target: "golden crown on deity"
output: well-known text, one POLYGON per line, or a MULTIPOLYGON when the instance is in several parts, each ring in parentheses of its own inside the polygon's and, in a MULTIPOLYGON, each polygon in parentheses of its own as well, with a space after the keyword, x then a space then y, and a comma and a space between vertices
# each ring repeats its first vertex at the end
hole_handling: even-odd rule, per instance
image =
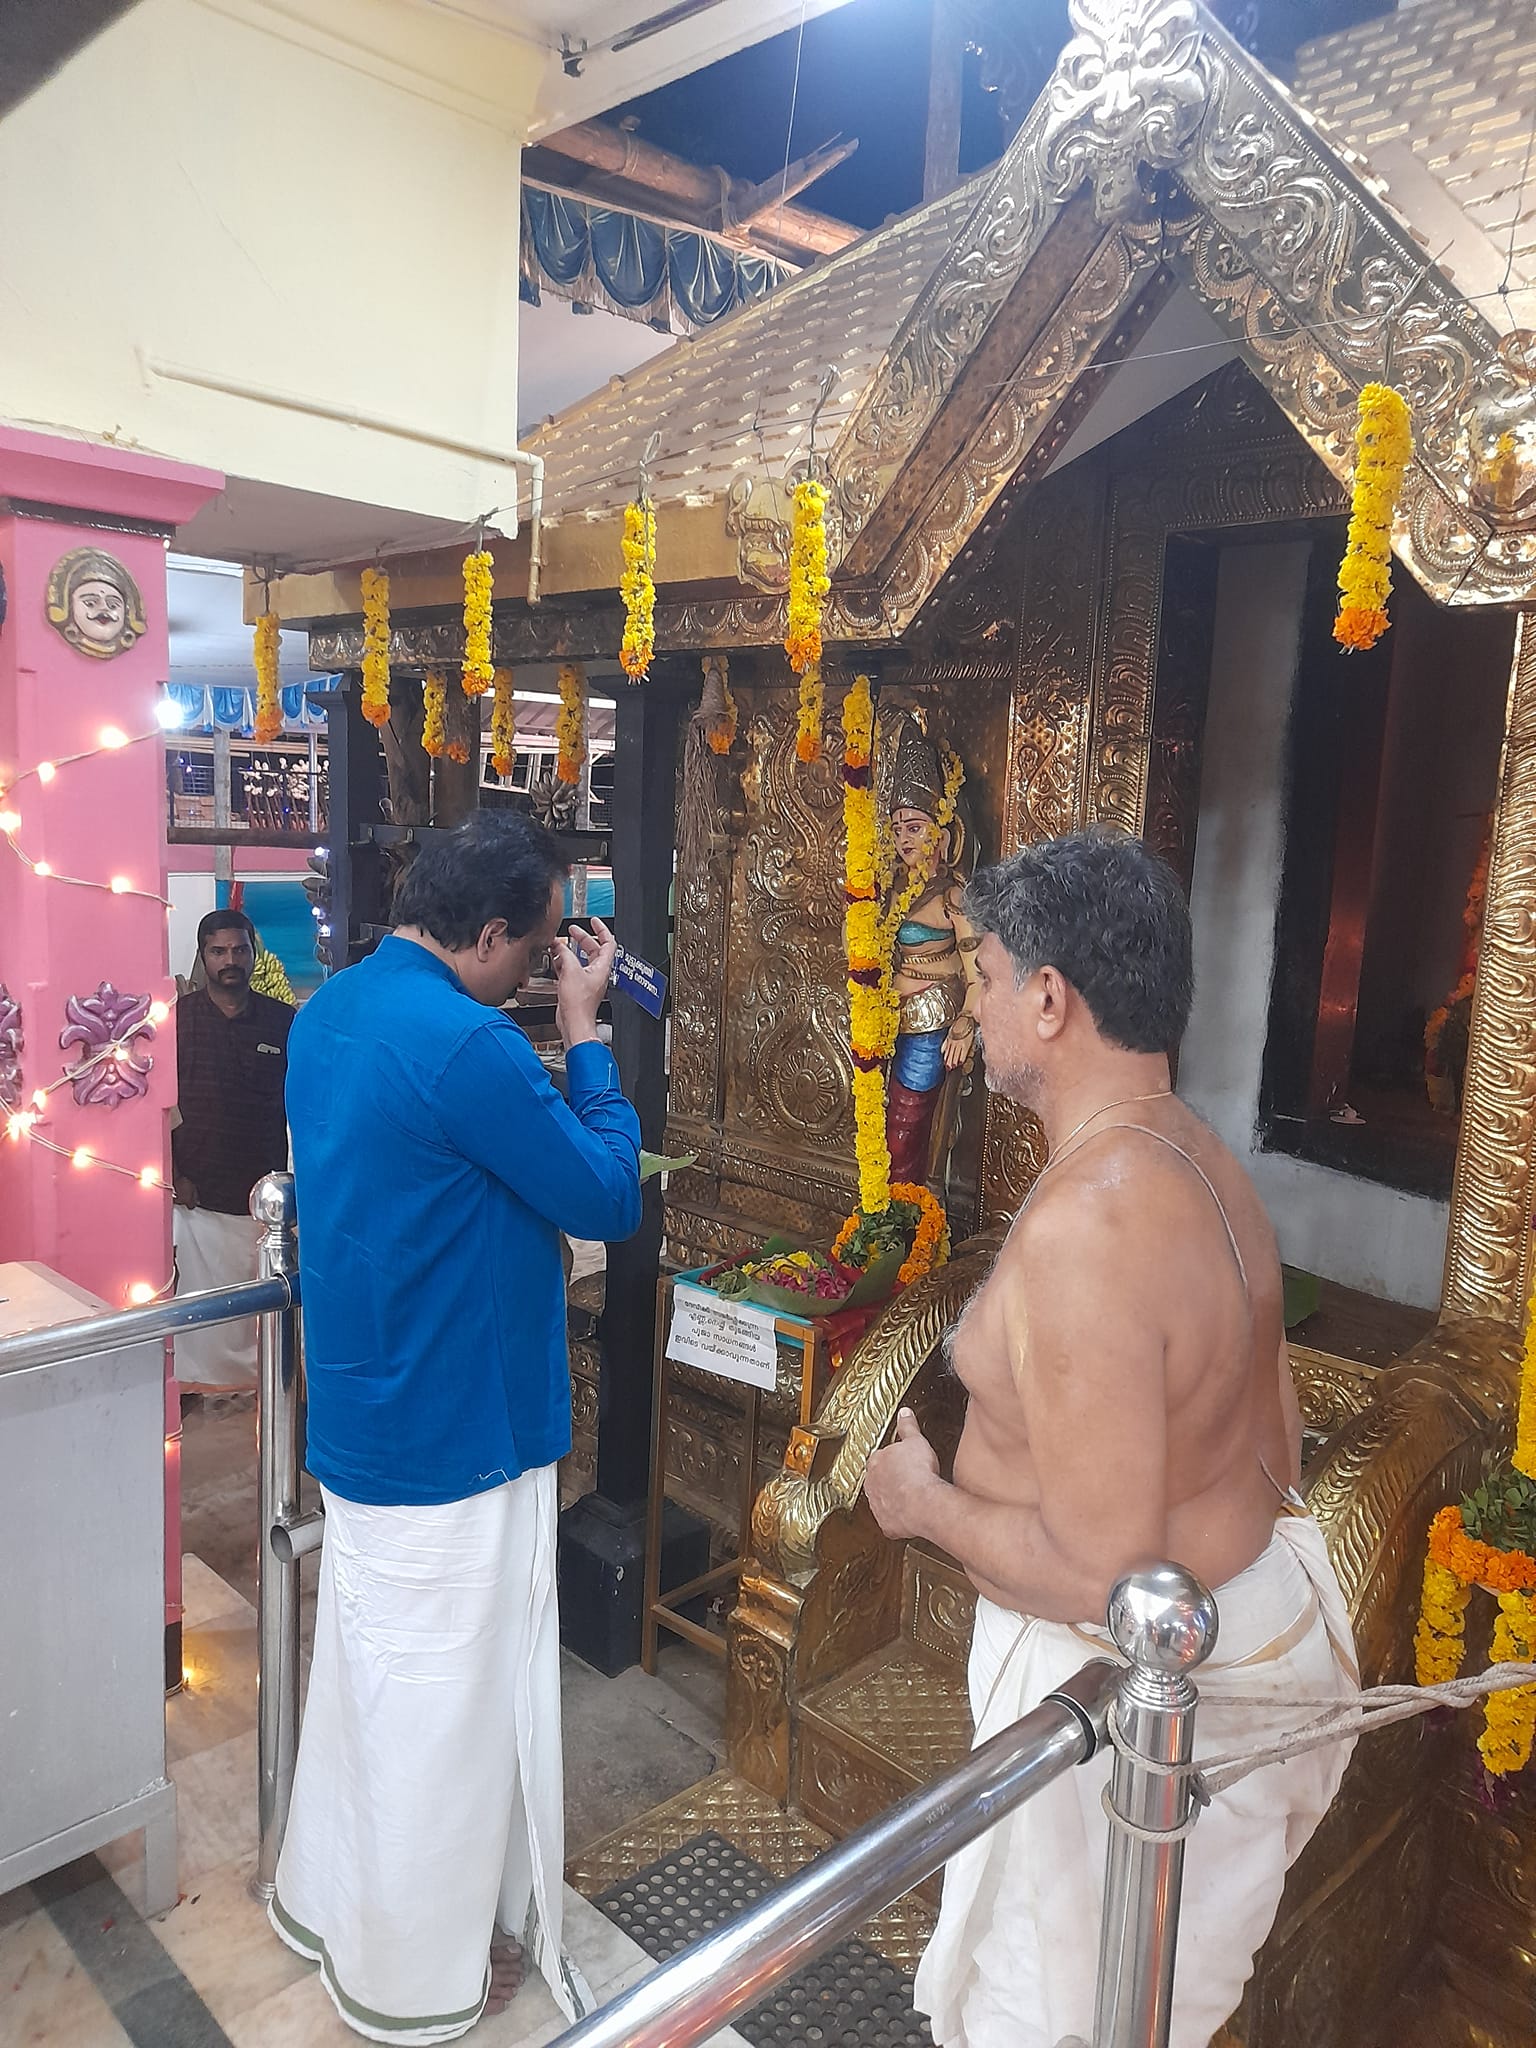
POLYGON ((922 730, 915 717, 909 717, 903 723, 897 749, 890 799, 891 813, 901 809, 915 809, 931 819, 936 818, 944 791, 944 775, 938 749, 922 730))

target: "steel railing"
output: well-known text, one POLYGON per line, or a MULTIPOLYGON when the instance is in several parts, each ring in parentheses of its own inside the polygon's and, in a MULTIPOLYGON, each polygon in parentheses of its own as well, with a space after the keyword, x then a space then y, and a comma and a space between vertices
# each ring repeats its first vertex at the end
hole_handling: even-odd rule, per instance
MULTIPOLYGON (((1191 1676, 1216 1641, 1216 1605, 1198 1582, 1177 1566, 1159 1565, 1125 1578, 1113 1589, 1108 1633, 1124 1664, 1092 1661, 1016 1723, 973 1751, 954 1769, 883 1813, 708 1937, 675 1957, 560 2037, 560 2048, 682 2048, 707 2039, 787 1976, 842 1939, 1071 1768, 1104 1751, 1112 1717, 1118 1734, 1108 1795, 1110 1831, 1092 2048, 1167 2048, 1184 1846, 1192 1805, 1190 1779, 1173 1768, 1191 1758, 1196 1694, 1191 1676)), ((258 1864, 252 1890, 270 1899, 291 1796, 300 1704, 299 1562, 323 1541, 323 1514, 301 1511, 302 1383, 295 1202, 291 1176, 271 1175, 252 1194, 252 1214, 262 1226, 259 1280, 0 1340, 0 1375, 175 1335, 179 1331, 259 1315, 258 1864)))

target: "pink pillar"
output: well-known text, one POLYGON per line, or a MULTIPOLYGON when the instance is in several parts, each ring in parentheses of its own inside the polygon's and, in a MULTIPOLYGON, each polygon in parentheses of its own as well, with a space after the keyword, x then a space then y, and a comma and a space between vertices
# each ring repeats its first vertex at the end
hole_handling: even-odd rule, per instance
MULTIPOLYGON (((123 451, 0 427, 0 557, 8 604, 0 635, 0 807, 21 821, 0 838, 0 983, 20 1010, 20 1109, 93 1048, 89 1039, 61 1047, 69 1002, 95 999, 101 987, 168 1005, 175 999, 167 961, 165 778, 155 704, 168 672, 165 538, 224 486, 220 474, 123 451), (50 583, 65 558, 86 550, 110 557, 131 578, 139 601, 116 591, 132 643, 107 659, 85 652, 49 620, 50 583), (129 743, 101 752, 103 731, 122 733, 129 743), (139 893, 111 893, 115 877, 139 893)), ((120 1308, 136 1287, 164 1288, 171 1273, 170 1196, 97 1165, 77 1166, 37 1139, 169 1182, 169 1112, 176 1099, 175 1037, 169 1020, 132 1040, 132 1065, 150 1060, 142 1091, 115 1101, 77 1102, 71 1084, 53 1089, 33 1133, 0 1140, 0 1257, 40 1261, 120 1308)), ((179 1409, 167 1384, 167 1629, 180 1622, 179 1409)), ((76 620, 105 605, 108 616, 86 630, 112 633, 112 566, 81 561, 61 593, 76 620)), ((0 1094, 7 1086, 6 1007, 0 998, 0 1094)), ((110 1095, 113 1067, 99 1066, 91 1080, 110 1095)))

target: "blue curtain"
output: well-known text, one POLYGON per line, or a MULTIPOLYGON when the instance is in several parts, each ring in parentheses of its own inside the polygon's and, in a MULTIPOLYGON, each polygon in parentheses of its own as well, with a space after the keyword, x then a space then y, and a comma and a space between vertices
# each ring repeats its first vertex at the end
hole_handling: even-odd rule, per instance
MULTIPOLYGON (((173 682, 167 685, 167 696, 182 713, 178 731, 207 731, 216 726, 235 732, 250 732, 255 717, 255 690, 232 686, 210 686, 173 682)), ((329 679, 316 676, 313 682, 284 686, 279 690, 284 729, 291 733, 325 728, 326 712, 306 702, 308 692, 324 685, 329 679)))
POLYGON ((675 309, 691 327, 709 325, 744 304, 766 295, 795 273, 788 267, 761 257, 742 255, 709 236, 683 229, 664 228, 630 213, 593 206, 526 182, 522 189, 523 269, 520 294, 530 303, 539 304, 541 282, 568 292, 589 279, 616 309, 635 314, 666 330, 675 309))

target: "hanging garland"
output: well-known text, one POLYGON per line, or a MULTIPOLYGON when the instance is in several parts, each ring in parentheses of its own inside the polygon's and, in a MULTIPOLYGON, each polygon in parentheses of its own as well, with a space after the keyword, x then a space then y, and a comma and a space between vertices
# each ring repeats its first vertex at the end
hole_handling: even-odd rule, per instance
POLYGON ((625 510, 621 550, 624 564, 619 590, 625 606, 626 619, 620 654, 621 665, 632 681, 639 682, 647 674, 654 654, 655 640, 654 626, 656 547, 656 523, 654 509, 649 497, 630 503, 625 510))
MULTIPOLYGON (((1422 1685, 1443 1682, 1459 1674, 1464 1648, 1464 1615, 1475 1587, 1495 1596, 1499 1606, 1490 1653, 1494 1662, 1536 1662, 1536 1389, 1536 1302, 1533 1298, 1526 1328, 1514 1453, 1508 1465, 1498 1468, 1458 1505, 1441 1508, 1431 1523, 1415 1648, 1417 1678, 1422 1685)), ((1526 1766, 1536 1737, 1536 1684, 1488 1695, 1479 1749, 1490 1777, 1504 1776, 1526 1766)))
POLYGON ((566 664, 559 669, 558 684, 561 706, 557 719, 558 755, 556 769, 557 782, 572 786, 579 784, 582 768, 587 758, 587 685, 584 670, 579 664, 566 664))
POLYGON ((824 709, 824 685, 819 661, 808 669, 800 679, 796 749, 797 757, 802 763, 811 764, 821 759, 824 709))
POLYGON ((377 728, 386 723, 390 715, 389 694, 390 583, 387 572, 377 565, 363 569, 361 580, 364 626, 362 668, 363 689, 360 708, 364 717, 377 728))
POLYGON ((1341 596, 1333 637, 1347 650, 1369 650, 1388 628, 1387 603, 1391 587, 1391 541, 1394 512, 1413 447, 1411 415, 1405 399, 1389 386, 1373 383, 1363 386, 1358 399, 1355 475, 1346 550, 1337 581, 1341 596))
POLYGON ((277 615, 268 610, 255 623, 253 659, 257 682, 253 737, 258 744, 266 744, 278 738, 282 728, 279 670, 279 646, 280 624, 277 615))
POLYGON ((494 565, 491 553, 483 549, 467 554, 463 562, 465 648, 462 672, 462 686, 465 696, 479 698, 492 686, 494 675, 491 657, 492 607, 494 565))
POLYGON ((515 755, 515 728, 514 677, 511 668, 499 667, 494 672, 494 691, 491 721, 491 752, 492 764, 498 776, 505 778, 512 773, 515 755))
POLYGON ((728 658, 723 655, 705 655, 703 662, 704 687, 703 700, 712 702, 716 686, 719 694, 719 708, 712 711, 707 724, 706 737, 709 748, 717 757, 728 754, 735 741, 738 728, 738 706, 730 687, 728 658))
POLYGON ((822 657, 822 625, 824 604, 830 588, 825 523, 826 489, 809 476, 795 487, 792 502, 787 624, 785 649, 795 674, 803 676, 819 668, 822 657))
POLYGON ((422 745, 426 753, 434 758, 442 757, 446 749, 445 707, 446 703, 446 684, 443 670, 434 668, 426 672, 423 685, 424 717, 422 745))

